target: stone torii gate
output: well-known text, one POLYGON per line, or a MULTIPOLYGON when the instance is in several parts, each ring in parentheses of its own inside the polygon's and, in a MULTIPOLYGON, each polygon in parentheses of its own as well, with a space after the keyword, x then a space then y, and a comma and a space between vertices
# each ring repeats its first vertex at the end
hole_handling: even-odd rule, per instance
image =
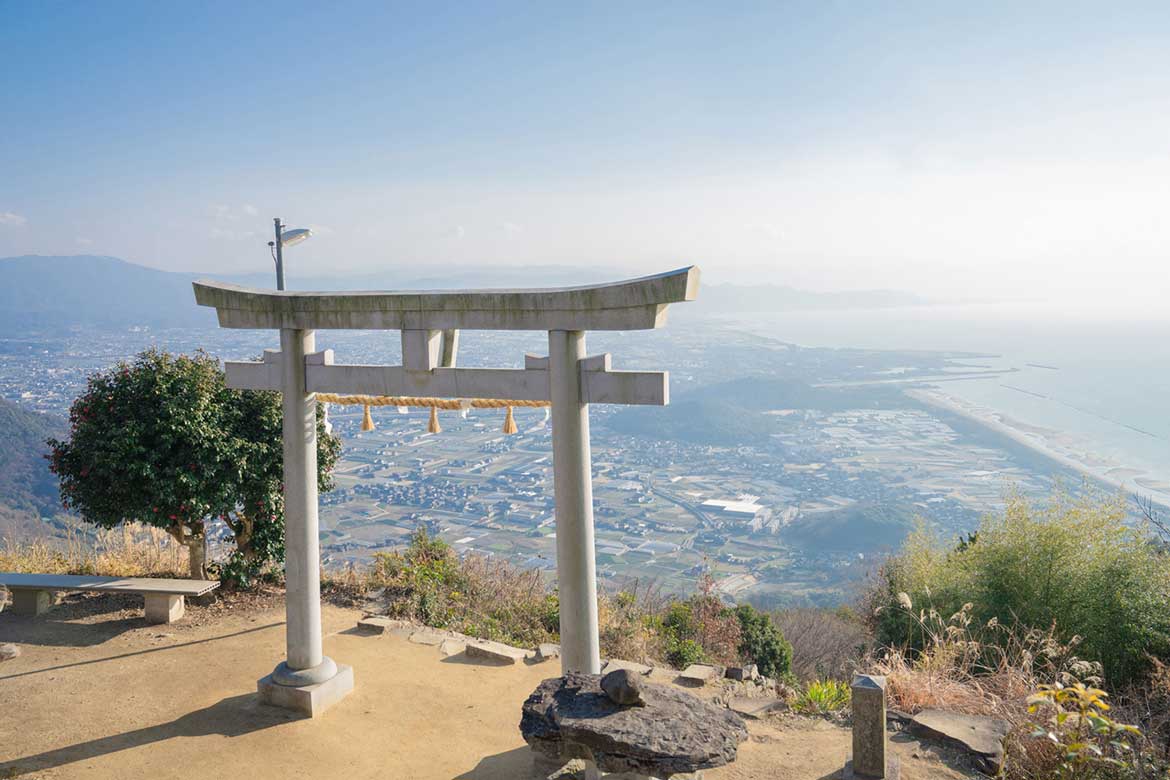
POLYGON ((316 427, 316 393, 425 396, 460 399, 495 398, 551 402, 557 557, 563 671, 600 672, 588 404, 668 404, 668 373, 610 370, 610 355, 586 356, 585 330, 649 330, 665 325, 667 305, 696 298, 700 270, 693 266, 677 271, 604 285, 548 289, 374 292, 302 292, 262 290, 203 280, 194 283, 196 303, 215 308, 221 328, 279 329, 281 350, 267 350, 262 362, 227 362, 227 385, 237 389, 272 390, 282 392, 286 558, 286 659, 257 684, 263 701, 314 716, 353 689, 353 671, 323 655, 320 605, 316 427), (526 356, 524 369, 456 368, 458 337, 459 329, 548 331, 548 357, 526 356), (401 330, 402 362, 400 366, 334 364, 332 350, 316 349, 315 331, 321 329, 401 330))

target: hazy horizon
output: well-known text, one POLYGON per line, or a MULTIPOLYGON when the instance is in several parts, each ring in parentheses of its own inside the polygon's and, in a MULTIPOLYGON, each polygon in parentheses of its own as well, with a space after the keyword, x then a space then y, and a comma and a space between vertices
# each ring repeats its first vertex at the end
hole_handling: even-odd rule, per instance
POLYGON ((716 11, 701 4, 553 9, 507 5, 453 9, 370 5, 340 10, 296 3, 168 8, 126 2, 113 7, 12 7, 0 36, 12 79, 2 112, 8 142, 0 150, 0 255, 93 253, 166 270, 264 274, 272 216, 316 230, 313 240, 290 251, 290 262, 339 274, 417 268, 420 277, 440 274, 444 266, 603 265, 633 276, 698 263, 708 284, 766 282, 814 291, 892 289, 940 300, 1031 300, 1072 315, 1084 308, 1145 314, 1164 295, 1170 228, 1162 212, 1170 191, 1170 8, 1156 3, 955 7, 792 4, 716 11))

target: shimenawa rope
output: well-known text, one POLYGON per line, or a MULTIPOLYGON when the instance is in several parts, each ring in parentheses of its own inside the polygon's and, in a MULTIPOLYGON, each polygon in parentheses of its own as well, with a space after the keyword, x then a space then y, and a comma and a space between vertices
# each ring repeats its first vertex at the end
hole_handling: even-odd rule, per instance
POLYGON ((451 410, 464 410, 472 408, 507 408, 503 429, 504 434, 514 434, 518 432, 513 413, 513 407, 539 408, 552 406, 549 401, 541 401, 510 399, 452 399, 431 397, 354 395, 343 395, 328 393, 316 393, 317 401, 345 405, 363 405, 364 411, 361 431, 371 431, 375 428, 371 414, 371 407, 384 406, 430 408, 430 418, 427 430, 433 433, 441 432, 437 413, 438 409, 451 410))

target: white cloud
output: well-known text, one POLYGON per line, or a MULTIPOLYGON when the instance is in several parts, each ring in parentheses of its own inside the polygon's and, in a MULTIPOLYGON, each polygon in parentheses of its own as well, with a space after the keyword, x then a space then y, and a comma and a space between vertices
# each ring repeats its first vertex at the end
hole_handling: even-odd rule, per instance
POLYGON ((27 218, 12 212, 0 212, 0 225, 18 227, 25 225, 27 222, 27 218))
POLYGON ((237 241, 254 238, 257 235, 255 231, 249 231, 225 229, 218 227, 212 227, 210 231, 210 236, 212 239, 232 241, 237 241))
POLYGON ((210 209, 212 218, 218 223, 234 223, 242 220, 250 221, 260 215, 258 210, 253 204, 244 204, 238 207, 227 204, 211 204, 210 209))

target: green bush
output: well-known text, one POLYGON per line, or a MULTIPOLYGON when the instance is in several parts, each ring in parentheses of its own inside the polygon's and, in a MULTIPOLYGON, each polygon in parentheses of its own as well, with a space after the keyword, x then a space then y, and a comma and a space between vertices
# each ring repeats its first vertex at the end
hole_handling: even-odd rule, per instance
POLYGON ((849 705, 851 698, 850 688, 844 681, 830 680, 812 680, 797 696, 792 706, 795 711, 812 715, 824 715, 841 710, 849 705))
POLYGON ((678 669, 686 669, 689 665, 703 662, 707 660, 703 648, 695 639, 682 639, 668 635, 666 639, 666 660, 674 667, 678 669))
MULTIPOLYGON (((84 520, 107 530, 132 521, 164 530, 188 550, 190 577, 205 579, 210 570, 204 555, 209 521, 216 517, 230 529, 235 546, 229 558, 215 567, 222 581, 251 588, 267 569, 284 561, 284 512, 280 398, 278 392, 229 390, 217 359, 201 352, 189 357, 149 348, 133 360, 90 375, 84 392, 70 406, 70 433, 66 440, 50 439, 50 470, 57 475, 63 505, 76 510, 84 520)), ((340 440, 325 432, 322 408, 317 415, 318 488, 323 492, 332 489, 332 470, 340 451, 340 440)))
POLYGON ((387 611, 391 616, 416 620, 430 626, 450 629, 474 636, 519 645, 529 646, 555 638, 559 627, 559 604, 556 594, 549 593, 538 571, 519 569, 505 562, 473 555, 460 559, 449 545, 440 539, 430 537, 421 526, 412 536, 406 549, 401 552, 375 553, 375 563, 366 580, 366 587, 383 588, 387 611))
POLYGON ((990 620, 1043 630, 1054 626, 1062 641, 1080 636, 1079 656, 1102 664, 1107 679, 1115 686, 1137 680, 1148 668, 1150 658, 1170 658, 1170 558, 1143 527, 1127 525, 1125 500, 1087 496, 1075 500, 1059 492, 1047 503, 1039 506, 1018 495, 1009 496, 1004 513, 984 518, 977 534, 965 538, 958 547, 945 544, 921 527, 907 539, 902 550, 883 567, 868 597, 877 640, 886 645, 920 647, 924 639, 918 622, 898 602, 929 603, 945 615, 956 611, 970 601, 972 618, 982 623, 990 620))
POLYGON ((757 665, 760 672, 766 676, 779 679, 787 676, 791 670, 792 648, 766 613, 761 613, 748 604, 743 604, 736 608, 735 612, 739 622, 741 633, 739 649, 740 655, 746 660, 757 665))
POLYGON ((691 603, 687 601, 673 601, 667 608, 661 620, 659 629, 667 662, 676 668, 685 669, 689 664, 702 662, 706 657, 702 646, 697 640, 698 632, 691 603))
POLYGON ((740 648, 742 641, 740 622, 734 609, 724 606, 715 593, 713 580, 707 575, 700 579, 698 592, 683 601, 671 601, 651 627, 657 631, 666 660, 677 668, 684 668, 691 663, 708 662, 730 664, 741 660, 740 648))

